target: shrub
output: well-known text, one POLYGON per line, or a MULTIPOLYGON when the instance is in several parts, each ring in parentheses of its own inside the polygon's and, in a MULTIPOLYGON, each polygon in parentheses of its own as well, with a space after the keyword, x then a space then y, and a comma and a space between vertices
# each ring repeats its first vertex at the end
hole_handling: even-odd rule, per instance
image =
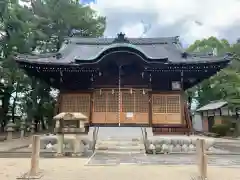
POLYGON ((225 124, 217 124, 219 125, 215 125, 212 127, 212 131, 220 136, 226 136, 227 133, 230 129, 229 125, 225 124))

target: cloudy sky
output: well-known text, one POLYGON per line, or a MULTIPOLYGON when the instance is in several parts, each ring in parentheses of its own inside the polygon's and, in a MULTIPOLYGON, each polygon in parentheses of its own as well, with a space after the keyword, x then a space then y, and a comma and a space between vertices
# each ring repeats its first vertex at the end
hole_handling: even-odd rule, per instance
POLYGON ((107 36, 115 36, 117 32, 124 31, 128 37, 137 37, 144 36, 148 37, 171 36, 180 36, 183 42, 189 44, 198 39, 211 36, 216 36, 220 38, 226 38, 231 41, 235 41, 240 35, 240 0, 94 0, 82 0, 82 3, 90 3, 91 7, 98 11, 102 15, 107 16, 107 28, 105 34, 107 36))

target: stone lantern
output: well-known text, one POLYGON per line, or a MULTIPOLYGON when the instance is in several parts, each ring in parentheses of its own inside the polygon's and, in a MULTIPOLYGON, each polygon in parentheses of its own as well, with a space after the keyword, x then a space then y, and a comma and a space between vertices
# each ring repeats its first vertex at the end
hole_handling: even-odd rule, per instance
POLYGON ((7 130, 7 140, 12 140, 13 138, 13 133, 15 129, 14 129, 16 125, 13 123, 12 118, 8 123, 6 127, 7 127, 6 132, 7 130))
POLYGON ((85 134, 85 124, 87 120, 87 117, 81 113, 61 113, 57 115, 54 118, 56 121, 55 133, 57 133, 58 139, 58 149, 57 154, 58 156, 62 156, 63 154, 64 134, 66 134, 72 137, 73 134, 73 156, 80 156, 82 153, 83 149, 80 144, 81 144, 81 134, 85 134))
POLYGON ((24 138, 25 134, 25 120, 22 120, 20 124, 20 134, 21 132, 20 137, 20 138, 24 138))

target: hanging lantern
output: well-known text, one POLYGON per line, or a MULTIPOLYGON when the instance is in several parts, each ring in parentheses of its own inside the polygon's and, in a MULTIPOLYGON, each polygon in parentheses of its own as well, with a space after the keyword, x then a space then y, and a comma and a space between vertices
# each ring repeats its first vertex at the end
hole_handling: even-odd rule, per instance
POLYGON ((114 89, 112 89, 112 94, 114 94, 114 89))
POLYGON ((143 88, 143 95, 145 95, 145 90, 143 88))
POLYGON ((100 95, 102 95, 102 89, 100 89, 100 95))
POLYGON ((94 81, 93 75, 92 73, 90 80, 93 81, 94 81))
POLYGON ((132 87, 130 90, 130 94, 134 93, 133 92, 132 87))

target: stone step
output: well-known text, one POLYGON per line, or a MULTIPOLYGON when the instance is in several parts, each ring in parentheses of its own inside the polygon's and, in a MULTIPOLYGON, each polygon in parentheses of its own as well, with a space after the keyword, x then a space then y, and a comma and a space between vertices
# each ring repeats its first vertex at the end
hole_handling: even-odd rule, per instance
POLYGON ((111 149, 109 148, 116 149, 128 149, 131 150, 129 149, 136 150, 144 149, 144 145, 142 144, 141 146, 140 144, 136 146, 124 146, 118 145, 104 144, 96 144, 96 148, 95 146, 96 150, 98 148, 104 149, 105 148, 111 149))
POLYGON ((96 147, 96 150, 100 150, 107 151, 105 150, 109 151, 113 151, 126 152, 138 152, 145 151, 145 149, 141 147, 137 148, 122 148, 116 147, 118 148, 110 147, 96 147))
POLYGON ((137 141, 125 140, 121 139, 117 140, 110 139, 108 140, 98 140, 96 144, 95 149, 98 151, 107 151, 126 152, 138 152, 145 151, 145 149, 144 145, 142 141, 137 141))
POLYGON ((135 146, 142 145, 143 144, 142 140, 141 142, 132 142, 118 141, 100 141, 96 143, 99 145, 108 145, 115 146, 113 145, 118 146, 135 146))

